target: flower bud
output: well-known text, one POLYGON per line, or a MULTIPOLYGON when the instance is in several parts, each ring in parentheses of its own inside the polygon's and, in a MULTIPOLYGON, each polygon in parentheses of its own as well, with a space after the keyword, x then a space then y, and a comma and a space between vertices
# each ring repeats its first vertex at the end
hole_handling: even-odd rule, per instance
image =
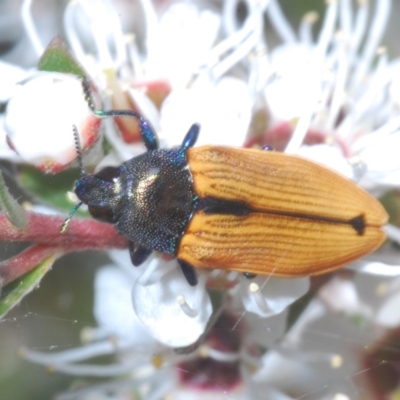
POLYGON ((92 145, 98 138, 99 134, 100 120, 93 116, 85 99, 79 79, 70 75, 55 73, 39 73, 17 89, 8 104, 5 122, 5 129, 7 133, 7 141, 10 147, 26 162, 34 165, 43 172, 55 173, 64 169, 78 157, 74 142, 73 129, 74 124, 79 132, 81 147, 83 151, 92 145))

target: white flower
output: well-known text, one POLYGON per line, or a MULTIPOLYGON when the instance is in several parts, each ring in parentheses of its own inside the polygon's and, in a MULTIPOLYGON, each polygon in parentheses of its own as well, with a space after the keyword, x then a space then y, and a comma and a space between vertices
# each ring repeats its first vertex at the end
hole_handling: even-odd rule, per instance
MULTIPOLYGON (((276 28, 284 43, 259 59, 252 67, 257 71, 263 64, 270 73, 261 75, 256 83, 262 90, 270 115, 272 129, 284 121, 293 123, 293 134, 285 147, 287 152, 298 153, 323 163, 356 180, 363 178, 359 183, 370 190, 399 185, 398 172, 400 165, 395 151, 400 133, 400 115, 396 85, 398 73, 398 60, 389 64, 385 51, 378 47, 390 12, 390 0, 376 1, 370 29, 367 29, 369 7, 368 2, 358 2, 354 11, 348 1, 332 1, 328 3, 321 30, 315 41, 312 36, 312 27, 317 18, 315 13, 305 14, 297 36, 284 18, 275 19, 276 28), (309 144, 315 131, 322 135, 318 147, 309 144)), ((271 20, 276 13, 277 5, 274 1, 274 7, 269 8, 271 20)))
POLYGON ((93 116, 83 96, 80 80, 75 77, 56 73, 42 73, 32 77, 26 82, 17 88, 13 97, 9 100, 4 125, 9 145, 23 161, 29 163, 46 172, 58 172, 76 159, 77 153, 74 142, 73 127, 76 127, 80 137, 81 146, 83 150, 96 143, 99 133, 100 121, 93 116))
MULTIPOLYGON (((297 364, 288 358, 277 356, 277 352, 271 352, 271 356, 264 356, 265 364, 258 356, 257 342, 264 347, 273 346, 274 341, 282 334, 284 318, 268 326, 274 326, 269 335, 261 334, 257 336, 248 336, 248 330, 261 333, 264 328, 264 321, 249 314, 239 318, 228 310, 224 310, 208 329, 204 338, 195 346, 176 352, 171 351, 170 347, 153 338, 153 330, 141 322, 141 310, 133 310, 129 303, 131 281, 140 277, 140 272, 124 267, 108 266, 101 269, 97 274, 95 282, 95 300, 94 311, 99 327, 91 329, 85 329, 82 336, 86 343, 82 347, 55 353, 44 353, 25 349, 20 352, 26 359, 42 364, 53 370, 69 374, 100 377, 111 377, 125 374, 125 379, 108 382, 58 395, 62 399, 85 399, 95 395, 100 397, 107 393, 112 393, 118 398, 133 388, 149 398, 162 398, 167 395, 177 399, 189 398, 198 399, 224 398, 248 400, 264 399, 267 394, 271 400, 291 399, 275 387, 272 381, 266 383, 262 377, 266 370, 278 362, 279 367, 285 369, 288 379, 299 372, 298 368, 288 367, 297 364), (91 358, 107 354, 114 355, 115 363, 102 365, 87 363, 91 358)), ((170 315, 169 320, 170 329, 165 326, 165 336, 171 336, 171 330, 186 332, 184 325, 170 315)), ((140 305, 146 307, 159 305, 151 303, 151 297, 147 296, 140 305)), ((126 258, 122 251, 113 251, 113 258, 126 258)))

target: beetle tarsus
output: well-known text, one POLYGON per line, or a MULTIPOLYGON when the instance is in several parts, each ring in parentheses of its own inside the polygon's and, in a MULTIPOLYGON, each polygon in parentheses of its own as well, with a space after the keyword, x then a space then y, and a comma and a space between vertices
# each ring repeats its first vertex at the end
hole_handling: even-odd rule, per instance
POLYGON ((246 279, 253 279, 257 277, 257 274, 250 273, 248 272, 244 272, 243 275, 246 279))
POLYGON ((182 272, 187 281, 190 286, 196 286, 198 282, 197 275, 195 270, 193 266, 186 262, 179 259, 178 258, 178 262, 182 272))
POLYGON ((186 151, 189 147, 193 147, 195 143, 197 140, 199 134, 200 128, 199 124, 196 124, 196 123, 191 126, 189 130, 185 136, 184 139, 182 143, 182 149, 186 151))
POLYGON ((276 149, 272 146, 270 145, 266 145, 261 148, 265 151, 273 151, 276 149))
POLYGON ((146 248, 139 245, 135 245, 135 243, 131 241, 129 241, 129 251, 132 263, 135 266, 139 266, 148 258, 152 251, 146 248))

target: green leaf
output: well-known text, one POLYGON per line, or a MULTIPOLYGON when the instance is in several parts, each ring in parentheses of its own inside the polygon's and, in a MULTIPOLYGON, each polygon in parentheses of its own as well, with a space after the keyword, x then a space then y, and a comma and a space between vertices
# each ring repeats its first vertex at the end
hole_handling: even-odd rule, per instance
POLYGON ((28 294, 38 285, 41 280, 51 267, 54 261, 55 257, 51 256, 42 261, 39 265, 23 276, 5 287, 2 292, 2 296, 0 298, 0 319, 2 318, 28 294))
POLYGON ((27 224, 27 219, 25 210, 23 208, 14 198, 9 192, 4 179, 3 175, 0 170, 0 209, 11 223, 18 228, 22 229, 26 228, 27 224))
POLYGON ((41 71, 45 71, 67 73, 71 73, 82 77, 86 75, 83 69, 71 54, 66 44, 62 40, 59 36, 56 36, 51 42, 43 54, 39 61, 38 68, 41 71))
MULTIPOLYGON (((54 175, 46 174, 31 166, 25 165, 20 167, 18 176, 20 185, 34 196, 42 202, 50 205, 64 211, 70 211, 73 205, 67 197, 67 192, 73 190, 75 181, 78 179, 80 173, 78 169, 74 168, 66 170, 54 175)), ((90 215, 86 212, 79 210, 76 215, 86 216, 90 215)))

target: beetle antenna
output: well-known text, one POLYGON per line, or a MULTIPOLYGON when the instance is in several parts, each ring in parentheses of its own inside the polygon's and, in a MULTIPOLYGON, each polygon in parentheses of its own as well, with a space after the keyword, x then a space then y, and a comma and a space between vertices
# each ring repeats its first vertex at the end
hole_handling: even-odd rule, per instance
POLYGON ((83 203, 84 202, 79 202, 81 203, 76 204, 70 212, 68 216, 64 221, 60 229, 60 233, 64 233, 66 230, 72 218, 75 213, 83 203))
POLYGON ((78 163, 81 175, 81 176, 85 176, 87 174, 86 173, 83 168, 82 153, 80 142, 79 134, 76 126, 74 124, 73 127, 73 132, 75 145, 75 149, 78 157, 78 163))
POLYGON ((95 113, 95 108, 92 96, 92 94, 89 81, 88 80, 86 77, 82 77, 82 86, 84 94, 85 101, 86 101, 91 111, 95 113))
POLYGON ((84 77, 82 77, 82 86, 84 93, 85 99, 90 109, 94 115, 101 118, 108 117, 120 117, 124 116, 133 117, 139 120, 140 129, 143 141, 148 151, 149 150, 154 150, 158 149, 158 142, 157 137, 153 129, 148 121, 139 113, 132 110, 111 110, 107 111, 103 110, 97 110, 96 111, 91 92, 90 82, 84 77))
POLYGON ((127 116, 131 116, 136 118, 144 122, 144 118, 138 113, 132 110, 111 110, 107 111, 101 110, 96 110, 93 100, 92 93, 89 80, 85 77, 82 77, 82 86, 84 94, 85 99, 90 109, 96 116, 101 117, 110 117, 127 116))

